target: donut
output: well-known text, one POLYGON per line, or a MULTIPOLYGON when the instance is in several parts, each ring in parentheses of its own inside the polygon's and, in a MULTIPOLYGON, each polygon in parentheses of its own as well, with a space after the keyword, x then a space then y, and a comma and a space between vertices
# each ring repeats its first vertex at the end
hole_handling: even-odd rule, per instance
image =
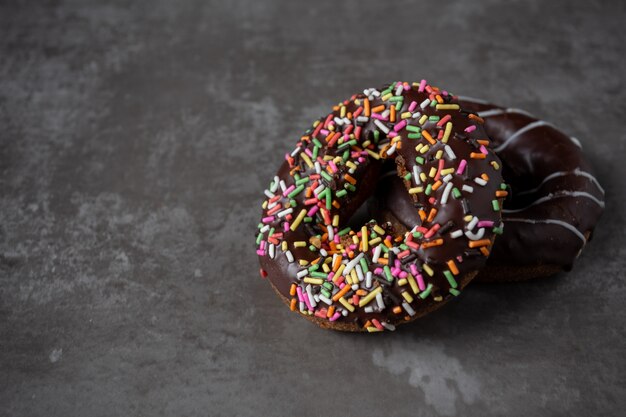
MULTIPOLYGON (((604 208, 604 190, 596 178, 578 140, 567 135, 551 124, 536 118, 524 110, 507 108, 469 97, 458 97, 462 109, 472 112, 484 120, 484 128, 503 164, 502 174, 511 191, 506 198, 502 212, 504 224, 504 232, 495 243, 485 268, 481 269, 476 281, 509 281, 546 277, 561 271, 569 271, 589 240, 604 208)), ((379 183, 376 202, 371 205, 373 217, 391 222, 399 230, 413 227, 421 221, 414 213, 413 201, 407 197, 403 180, 396 175, 394 167, 389 167, 379 183)))
POLYGON ((502 176, 500 159, 492 151, 480 117, 462 110, 452 95, 423 81, 418 83, 394 82, 381 89, 370 88, 333 107, 332 112, 314 122, 284 159, 265 193, 256 241, 261 273, 289 308, 324 328, 346 331, 376 332, 395 329, 397 325, 411 321, 439 307, 458 295, 484 265, 495 238, 502 231, 501 208, 507 192, 502 176), (372 220, 352 225, 352 216, 375 192, 383 166, 392 163, 409 187, 405 193, 417 202, 413 210, 421 220, 420 225, 399 233, 388 223, 372 220))

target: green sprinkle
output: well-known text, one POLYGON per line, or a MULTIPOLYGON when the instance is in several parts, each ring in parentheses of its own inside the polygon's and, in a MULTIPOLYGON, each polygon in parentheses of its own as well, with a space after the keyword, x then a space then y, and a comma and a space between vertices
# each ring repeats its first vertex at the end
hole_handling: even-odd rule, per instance
POLYGON ((326 206, 327 210, 331 210, 332 206, 332 197, 330 188, 326 188, 325 192, 326 196, 326 206))
POLYGON ((317 249, 314 245, 310 245, 309 248, 310 251, 312 252, 316 252, 317 250, 317 249))
POLYGON ((421 133, 411 133, 406 136, 410 139, 420 139, 422 137, 421 133))
POLYGON ((304 190, 304 185, 299 185, 301 186, 296 187, 293 191, 288 194, 288 198, 290 198, 290 199, 294 197, 304 190))
POLYGON ((452 190, 453 197, 458 199, 462 197, 462 195, 459 189, 455 187, 452 190))
POLYGON ((349 233, 351 229, 349 228, 351 227, 347 227, 337 233, 337 235, 342 236, 349 233))
POLYGON ((345 161, 349 159, 349 150, 347 150, 343 153, 342 158, 345 161))
POLYGON ((401 96, 396 96, 389 98, 389 100, 387 101, 393 102, 402 101, 403 99, 403 97, 401 96))
POLYGON ((377 130, 375 130, 374 133, 374 142, 377 144, 379 140, 380 136, 380 132, 377 130))
POLYGON ((312 266, 308 268, 309 273, 311 273, 318 270, 320 266, 318 265, 320 264, 316 264, 312 265, 312 266))
POLYGON ((307 223, 311 223, 313 220, 313 218, 309 216, 305 216, 307 217, 304 217, 303 222, 307 223))
POLYGON ((434 107, 438 104, 437 100, 431 100, 430 105, 430 107, 434 107))
POLYGON ((432 188, 432 184, 428 184, 428 185, 425 191, 425 195, 430 195, 431 193, 432 188))
POLYGON ((498 200, 494 199, 493 201, 492 199, 492 206, 494 211, 499 211, 500 209, 498 200))
POLYGON ((429 296, 432 290, 433 286, 430 282, 427 286, 427 288, 419 294, 419 297, 423 299, 424 299, 429 296))
POLYGON ((407 173, 403 178, 408 181, 412 178, 412 174, 411 173, 407 173))
POLYGON ((413 237, 418 239, 422 237, 422 233, 417 231, 413 233, 413 237))
POLYGON ((353 185, 349 183, 345 183, 344 186, 346 189, 352 192, 356 191, 356 187, 353 185))
POLYGON ((323 147, 322 143, 316 138, 314 137, 312 140, 315 146, 321 148, 323 147))
POLYGON ((423 165, 424 161, 424 158, 420 156, 417 156, 415 159, 418 164, 423 165))
POLYGON ((332 177, 325 171, 321 171, 321 173, 322 177, 328 181, 328 182, 332 182, 332 177))
POLYGON ((318 155, 318 152, 320 148, 316 147, 315 146, 312 153, 313 159, 317 159, 318 155))
POLYGON ((396 111, 400 111, 401 108, 403 104, 403 97, 401 97, 400 100, 397 101, 395 105, 396 111))
POLYGON ((452 288, 450 288, 449 291, 452 295, 457 296, 460 294, 460 291, 456 289, 452 288))
POLYGON ((296 185, 300 185, 304 184, 309 181, 309 178, 308 177, 304 177, 304 178, 299 179, 296 181, 296 185))
POLYGON ((393 281, 393 277, 390 270, 389 266, 385 265, 383 269, 386 277, 389 282, 391 282, 393 281))
POLYGON ((364 273, 369 270, 368 263, 367 265, 367 261, 364 256, 363 258, 360 259, 360 263, 362 270, 364 273))
POLYGON ((452 288, 456 288, 458 285, 456 281, 453 276, 453 274, 449 271, 447 270, 443 272, 449 283, 452 288))
POLYGON ((330 291, 324 288, 323 287, 320 291, 322 295, 323 295, 327 298, 331 298, 331 294, 330 291))
POLYGON ((311 277, 322 278, 327 279, 327 274, 322 272, 312 272, 310 273, 311 277))
POLYGON ((326 289, 330 291, 334 290, 333 289, 333 284, 327 281, 323 283, 322 286, 326 289))
POLYGON ((400 246, 399 246, 402 250, 406 250, 410 248, 405 244, 400 244, 400 246))
POLYGON ((407 124, 405 128, 407 131, 414 132, 418 133, 421 132, 421 128, 419 127, 407 124))
POLYGON ((350 147, 348 146, 356 145, 357 143, 357 141, 353 139, 347 142, 345 142, 338 147, 339 151, 340 150, 345 147, 350 147))
POLYGON ((259 233, 257 238, 256 240, 256 244, 259 245, 261 240, 262 240, 263 236, 263 233, 259 233))
POLYGON ((492 232, 493 230, 493 233, 500 235, 503 233, 503 227, 493 227, 492 232))
POLYGON ((348 191, 344 189, 345 190, 340 190, 335 193, 336 197, 345 197, 343 196, 347 195, 348 191))
POLYGON ((502 190, 506 190, 508 188, 506 183, 501 183, 500 185, 500 189, 502 190))
POLYGON ((439 118, 441 117, 433 115, 428 118, 429 121, 433 122, 437 122, 441 119, 439 118))

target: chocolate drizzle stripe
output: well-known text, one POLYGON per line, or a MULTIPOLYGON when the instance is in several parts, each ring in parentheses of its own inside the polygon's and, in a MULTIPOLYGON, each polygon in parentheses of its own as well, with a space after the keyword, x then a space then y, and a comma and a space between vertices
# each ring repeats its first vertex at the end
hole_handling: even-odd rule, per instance
POLYGON ((537 120, 539 121, 532 122, 517 131, 506 139, 502 144, 498 146, 494 149, 496 152, 500 152, 506 148, 509 144, 520 137, 525 133, 533 129, 538 128, 542 126, 549 126, 554 127, 549 123, 541 120, 537 120))
POLYGON ((543 223, 548 224, 553 224, 561 226, 567 229, 573 233, 581 239, 584 245, 587 241, 584 235, 576 228, 572 225, 564 221, 559 220, 555 219, 538 219, 516 218, 507 218, 505 222, 520 222, 532 224, 539 224, 543 223))
POLYGON ((600 206, 601 208, 605 208, 605 203, 594 196, 586 192, 580 191, 563 191, 559 192, 556 192, 540 198, 534 201, 530 204, 522 208, 516 209, 503 209, 503 213, 515 213, 523 211, 533 206, 547 202, 557 198, 572 197, 581 197, 590 199, 600 206))
POLYGON ((517 192, 517 196, 525 195, 534 193, 540 190, 543 185, 547 182, 555 178, 569 175, 580 176, 588 178, 599 190, 602 194, 606 194, 604 190, 595 177, 591 174, 578 168, 574 170, 570 171, 561 171, 555 172, 545 177, 538 186, 532 189, 517 192))

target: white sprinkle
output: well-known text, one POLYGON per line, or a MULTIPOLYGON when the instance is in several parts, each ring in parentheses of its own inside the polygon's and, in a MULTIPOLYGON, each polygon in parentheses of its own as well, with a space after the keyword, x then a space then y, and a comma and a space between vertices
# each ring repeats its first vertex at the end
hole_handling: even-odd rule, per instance
POLYGON ((260 230, 261 233, 263 233, 267 232, 270 228, 271 227, 267 224, 263 226, 260 230))
POLYGON ((447 183, 451 181, 453 177, 452 174, 447 174, 443 179, 443 181, 447 183))
POLYGON ((332 300, 328 298, 322 294, 319 295, 319 300, 320 300, 328 305, 330 305, 332 304, 332 300))
POLYGON ((415 118, 419 118, 421 117, 421 113, 419 112, 414 113, 412 114, 412 118, 417 119, 415 118))
POLYGON ((415 312, 410 305, 406 302, 402 302, 403 309, 404 308, 407 312, 410 316, 416 315, 415 314, 415 312))
POLYGON ((321 173, 321 166, 318 160, 317 162, 316 160, 315 165, 314 163, 316 173, 319 174, 321 173))
POLYGON ((296 274, 297 276, 297 278, 301 279, 308 275, 308 270, 306 269, 304 269, 300 271, 296 274))
POLYGON ((481 240, 484 235, 485 230, 484 228, 480 228, 476 233, 470 231, 466 231, 465 234, 470 240, 481 240))
POLYGON ((469 193, 473 193, 473 187, 470 186, 466 184, 464 184, 462 188, 462 190, 467 192, 469 193))
POLYGON ((275 255, 275 245, 271 243, 270 242, 269 249, 269 255, 271 259, 274 259, 275 255))
POLYGON ((416 185, 420 185, 421 183, 421 181, 419 175, 419 171, 417 165, 414 165, 413 168, 413 178, 416 185))
POLYGON ((319 294, 316 294, 313 296, 316 302, 319 302, 320 298, 319 299, 319 294))
POLYGON ((374 310, 372 306, 370 305, 371 306, 366 306, 364 309, 365 313, 370 313, 374 312, 374 310))
POLYGON ((459 229, 459 230, 454 231, 450 233, 450 236, 455 239, 462 236, 463 235, 463 231, 459 229))
POLYGON ((348 315, 348 311, 344 309, 343 310, 342 308, 341 313, 344 317, 348 315))
POLYGON ((271 191, 266 189, 264 192, 264 193, 267 197, 271 199, 272 198, 275 196, 271 191))
POLYGON ((467 226, 467 230, 473 230, 474 228, 477 224, 479 220, 478 219, 475 215, 470 222, 469 222, 467 226))
POLYGON ((380 256, 382 248, 381 245, 379 245, 375 248, 374 253, 372 259, 372 260, 374 263, 378 262, 378 260, 380 256))
POLYGON ((312 307, 316 307, 317 303, 312 293, 311 285, 309 283, 306 288, 306 292, 309 298, 312 307))
POLYGON ((314 193, 316 196, 320 195, 321 192, 326 188, 324 184, 320 184, 314 191, 314 193))
POLYGON ((327 251, 323 248, 320 249, 320 254, 325 257, 328 255, 327 251))
POLYGON ((449 157, 449 158, 453 160, 456 159, 456 156, 452 149, 449 145, 445 145, 444 149, 447 154, 449 157))
POLYGON ((371 288, 372 284, 372 273, 373 272, 370 271, 366 272, 365 281, 366 282, 365 285, 367 289, 371 288))
POLYGON ((280 218, 285 216, 293 212, 293 208, 290 208, 283 210, 277 213, 277 216, 280 218))
POLYGON ((359 282, 362 282, 364 279, 364 277, 362 269, 360 265, 356 265, 355 269, 357 274, 358 280, 359 278, 359 282))
POLYGON ((295 150, 289 155, 293 157, 296 156, 299 152, 300 154, 301 149, 302 148, 298 147, 294 149, 295 150))
POLYGON ((365 116, 361 116, 357 117, 356 121, 362 123, 368 122, 369 121, 369 117, 365 116))
POLYGON ((442 194, 441 201, 441 203, 442 205, 447 203, 453 184, 448 182, 442 194))
POLYGON ((334 229, 332 225, 327 225, 328 236, 328 240, 333 240, 334 238, 334 229))
POLYGON ((284 181, 285 180, 280 180, 279 185, 280 183, 280 187, 283 192, 287 189, 287 187, 284 181))
POLYGON ((395 91, 395 95, 397 96, 401 94, 403 90, 403 85, 402 84, 398 85, 398 86, 395 91))
POLYGON ((294 258, 290 250, 287 250, 285 253, 286 256, 289 263, 293 263, 294 262, 294 258))
POLYGON ((275 193, 278 188, 279 184, 279 180, 280 181, 278 176, 276 176, 275 175, 274 180, 270 187, 270 191, 273 193, 275 193))
POLYGON ((485 180, 479 177, 475 177, 473 181, 482 186, 484 186, 488 183, 485 180))
POLYGON ((381 122, 377 119, 375 119, 374 122, 375 124, 383 133, 388 134, 389 132, 389 128, 388 128, 381 122))
POLYGON ((385 305, 383 301, 382 295, 381 293, 377 293, 376 296, 376 300, 378 307, 380 310, 384 310, 385 309, 385 305))
POLYGON ((346 275, 351 272, 352 269, 359 263, 360 259, 362 259, 364 255, 364 253, 360 253, 360 254, 349 262, 347 264, 343 272, 344 275, 346 275))
POLYGON ((385 322, 381 322, 381 325, 387 329, 387 330, 391 331, 395 331, 396 329, 395 325, 394 325, 390 323, 385 322))
POLYGON ((343 126, 344 124, 344 122, 342 118, 335 117, 333 120, 334 120, 335 124, 339 126, 343 126))
POLYGON ((396 152, 396 147, 397 143, 395 143, 387 150, 386 154, 389 156, 396 152))
POLYGON ((420 105, 420 108, 423 109, 430 104, 430 100, 429 99, 425 99, 420 105))
POLYGON ((300 312, 305 312, 305 303, 301 301, 300 303, 299 301, 299 308, 300 312))
POLYGON ((376 89, 372 89, 371 94, 372 95, 375 97, 379 97, 381 93, 377 90, 376 89))
POLYGON ((354 290, 355 291, 359 289, 359 285, 356 283, 351 286, 352 290, 354 290))
POLYGON ((385 110, 381 113, 381 117, 385 118, 389 118, 388 117, 390 113, 390 111, 391 110, 387 109, 385 110))

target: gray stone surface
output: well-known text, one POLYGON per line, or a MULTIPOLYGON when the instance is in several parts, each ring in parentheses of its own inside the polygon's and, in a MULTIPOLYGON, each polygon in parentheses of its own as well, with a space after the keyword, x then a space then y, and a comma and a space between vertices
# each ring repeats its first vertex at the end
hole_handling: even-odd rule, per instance
POLYGON ((626 137, 623 121, 626 113, 625 2, 513 1, 509 2, 206 1, 152 2, 53 1, 0 3, 0 416, 173 416, 346 415, 373 416, 555 416, 623 415, 626 407, 625 220, 626 137), (506 105, 530 109, 581 139, 607 192, 607 210, 594 238, 571 273, 540 282, 500 285, 473 285, 445 309, 389 335, 353 335, 322 331, 287 310, 258 275, 253 239, 263 188, 300 133, 332 104, 365 87, 398 79, 417 80, 424 77, 457 93, 488 98, 506 105))

